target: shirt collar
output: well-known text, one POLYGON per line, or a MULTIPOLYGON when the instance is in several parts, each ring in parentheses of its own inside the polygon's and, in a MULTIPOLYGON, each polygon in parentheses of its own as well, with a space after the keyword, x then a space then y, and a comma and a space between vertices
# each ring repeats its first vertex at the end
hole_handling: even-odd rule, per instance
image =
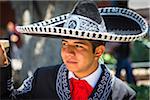
MULTIPOLYGON (((96 84, 99 79, 100 75, 101 75, 102 71, 100 64, 99 64, 98 68, 95 70, 97 71, 95 71, 91 74, 90 75, 80 79, 81 80, 86 80, 88 83, 89 84, 94 88, 96 84)), ((69 78, 74 78, 78 80, 79 80, 74 74, 73 72, 69 71, 68 78, 71 79, 69 78)))

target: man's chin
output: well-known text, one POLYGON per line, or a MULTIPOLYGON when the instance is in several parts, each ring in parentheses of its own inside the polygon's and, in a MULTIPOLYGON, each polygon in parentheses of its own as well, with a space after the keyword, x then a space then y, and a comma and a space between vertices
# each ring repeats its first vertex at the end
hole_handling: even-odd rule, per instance
POLYGON ((66 66, 68 70, 73 72, 77 70, 77 65, 69 64, 66 65, 66 66))

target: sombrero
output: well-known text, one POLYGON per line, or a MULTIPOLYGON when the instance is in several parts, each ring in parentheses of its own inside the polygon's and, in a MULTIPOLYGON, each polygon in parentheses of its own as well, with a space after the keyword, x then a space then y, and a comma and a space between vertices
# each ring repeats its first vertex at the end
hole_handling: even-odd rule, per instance
POLYGON ((49 37, 62 37, 77 38, 93 40, 111 41, 122 42, 128 42, 138 40, 144 37, 146 34, 148 30, 148 25, 144 18, 135 12, 129 9, 124 8, 114 7, 97 8, 95 3, 93 1, 83 0, 85 1, 80 1, 76 4, 71 13, 69 13, 55 17, 51 19, 39 22, 24 26, 17 26, 16 28, 18 32, 30 35, 35 35, 49 37))

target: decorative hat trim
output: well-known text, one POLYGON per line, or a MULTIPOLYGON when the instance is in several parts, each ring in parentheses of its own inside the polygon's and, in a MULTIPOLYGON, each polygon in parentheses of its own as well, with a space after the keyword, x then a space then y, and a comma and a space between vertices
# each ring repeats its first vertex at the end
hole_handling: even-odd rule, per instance
MULTIPOLYGON (((132 30, 116 29, 112 29, 107 32, 103 31, 99 32, 94 32, 76 29, 65 28, 61 26, 60 28, 59 25, 64 24, 71 15, 69 14, 62 15, 58 17, 53 18, 49 20, 36 23, 30 25, 22 26, 17 26, 17 31, 23 33, 31 35, 48 36, 56 36, 71 37, 87 39, 93 40, 97 40, 122 42, 129 42, 141 39, 142 38, 145 36, 148 30, 148 25, 146 21, 140 15, 133 11, 128 9, 115 7, 108 7, 104 8, 98 8, 99 12, 103 18, 106 16, 110 15, 113 16, 122 16, 136 22, 139 26, 141 30, 132 30), (125 33, 132 32, 134 31, 134 34, 131 33, 127 34, 125 33), (116 33, 117 32, 119 33, 116 33)), ((87 19, 82 17, 84 21, 85 19, 87 19)), ((104 23, 107 24, 107 22, 104 23)), ((79 18, 81 18, 80 16, 79 18)), ((96 23, 95 25, 97 25, 96 23)), ((107 28, 109 28, 108 26, 107 28)), ((97 31, 96 29, 95 31, 97 31)))

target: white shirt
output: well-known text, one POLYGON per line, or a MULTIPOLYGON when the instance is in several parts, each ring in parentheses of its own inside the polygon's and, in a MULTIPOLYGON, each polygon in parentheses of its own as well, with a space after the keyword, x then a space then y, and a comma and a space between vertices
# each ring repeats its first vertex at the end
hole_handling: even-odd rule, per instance
MULTIPOLYGON (((101 75, 102 71, 100 64, 99 64, 98 68, 91 74, 83 78, 82 78, 79 80, 86 80, 88 83, 90 85, 94 88, 96 84, 99 79, 100 75, 101 75)), ((68 78, 71 79, 69 78, 74 78, 78 80, 80 79, 79 78, 76 77, 73 72, 69 71, 68 78)))

